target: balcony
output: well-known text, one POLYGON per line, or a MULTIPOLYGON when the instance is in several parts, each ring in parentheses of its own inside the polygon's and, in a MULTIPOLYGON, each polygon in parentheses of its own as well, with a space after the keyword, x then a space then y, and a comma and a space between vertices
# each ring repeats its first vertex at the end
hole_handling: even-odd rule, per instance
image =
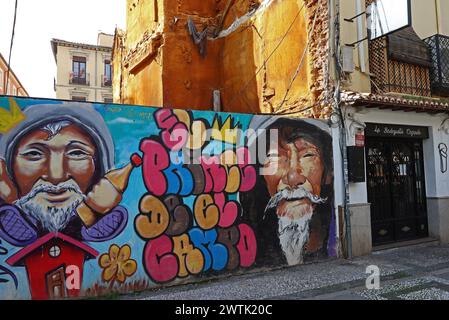
POLYGON ((87 74, 85 73, 80 74, 71 72, 70 74, 69 83, 69 84, 74 85, 82 85, 89 86, 90 84, 90 75, 88 72, 87 74))
POLYGON ((427 44, 418 37, 412 28, 407 28, 390 35, 370 41, 369 46, 369 52, 370 68, 372 75, 372 92, 377 94, 388 93, 399 93, 409 95, 430 97, 432 93, 431 88, 430 73, 431 59, 427 44))
POLYGON ((432 61, 430 77, 431 75, 431 89, 433 94, 436 95, 448 97, 449 95, 449 37, 441 35, 435 35, 425 40, 429 47, 431 54, 431 59, 432 61))
POLYGON ((104 75, 102 75, 102 87, 111 87, 112 85, 112 78, 108 77, 104 75))

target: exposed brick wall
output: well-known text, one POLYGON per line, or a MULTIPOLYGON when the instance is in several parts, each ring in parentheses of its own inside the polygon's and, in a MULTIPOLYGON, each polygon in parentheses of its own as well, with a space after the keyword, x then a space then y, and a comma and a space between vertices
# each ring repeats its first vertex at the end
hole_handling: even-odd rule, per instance
POLYGON ((184 0, 128 0, 129 9, 138 11, 128 15, 128 31, 124 38, 125 47, 121 62, 124 66, 121 80, 122 102, 182 108, 198 107, 202 109, 212 109, 212 90, 220 90, 224 111, 256 113, 285 113, 316 118, 324 118, 329 115, 331 108, 328 104, 329 88, 328 77, 329 41, 329 13, 327 0, 273 0, 267 9, 241 25, 237 30, 220 40, 208 41, 206 57, 201 57, 186 28, 187 20, 191 16, 199 32, 208 27, 209 37, 227 28, 237 19, 261 3, 256 0, 225 0, 193 2, 184 0), (307 33, 311 29, 317 12, 314 30, 301 71, 289 89, 289 84, 296 71, 307 42, 307 33), (299 11, 300 15, 294 21, 295 13, 299 11), (143 19, 138 10, 145 12, 143 19), (310 105, 308 111, 299 112, 310 105), (157 6, 158 14, 153 13, 157 6), (283 100, 288 89, 287 99, 283 100), (146 82, 159 82, 151 84, 146 82))

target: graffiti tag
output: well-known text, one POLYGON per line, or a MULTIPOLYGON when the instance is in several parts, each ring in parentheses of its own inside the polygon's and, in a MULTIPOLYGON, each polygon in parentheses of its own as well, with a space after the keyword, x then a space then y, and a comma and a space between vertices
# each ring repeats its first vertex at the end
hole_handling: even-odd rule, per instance
POLYGON ((171 281, 178 277, 182 278, 208 271, 232 270, 241 267, 249 267, 255 262, 257 245, 254 232, 250 226, 239 221, 242 211, 241 205, 236 200, 231 200, 230 195, 251 190, 255 187, 257 171, 251 162, 250 153, 246 147, 237 147, 237 138, 223 139, 219 134, 225 128, 232 130, 232 117, 228 118, 220 128, 221 121, 215 119, 213 126, 216 132, 213 136, 213 141, 223 141, 233 146, 216 155, 197 150, 194 164, 184 162, 182 149, 186 147, 193 149, 203 148, 207 142, 202 133, 208 127, 212 127, 204 120, 193 120, 192 115, 186 112, 163 109, 155 113, 155 119, 160 131, 160 135, 142 139, 139 150, 143 153, 142 176, 148 193, 141 198, 139 206, 140 213, 135 220, 135 228, 138 235, 147 242, 144 250, 143 259, 146 272, 153 281, 163 283, 171 281), (193 204, 189 207, 183 202, 186 197, 194 197, 193 204), (192 141, 199 141, 194 146, 192 141))

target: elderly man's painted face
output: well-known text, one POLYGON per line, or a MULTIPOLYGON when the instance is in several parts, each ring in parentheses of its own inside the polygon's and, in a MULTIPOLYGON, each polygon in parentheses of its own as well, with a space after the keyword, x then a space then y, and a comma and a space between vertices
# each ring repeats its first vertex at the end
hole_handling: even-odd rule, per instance
POLYGON ((30 193, 32 189, 42 184, 57 186, 67 181, 68 187, 50 190, 43 192, 41 197, 44 202, 50 206, 58 207, 70 202, 75 193, 76 184, 82 193, 86 193, 89 187, 92 183, 95 171, 95 162, 94 162, 96 150, 95 145, 89 135, 77 126, 71 124, 61 129, 55 136, 51 137, 49 132, 42 129, 35 130, 23 137, 16 148, 13 160, 13 165, 14 177, 19 190, 19 193, 22 197, 30 193))
POLYGON ((310 212, 313 208, 313 204, 322 201, 318 199, 321 192, 321 186, 324 170, 324 165, 322 159, 322 155, 318 147, 305 138, 299 138, 288 143, 281 133, 279 140, 279 144, 277 150, 270 150, 265 167, 275 174, 264 176, 271 197, 278 195, 282 200, 276 202, 277 208, 277 213, 279 217, 287 217, 291 219, 297 219, 310 212), (316 196, 316 201, 310 201, 312 196, 316 196), (305 196, 303 191, 310 193, 309 197, 305 196))

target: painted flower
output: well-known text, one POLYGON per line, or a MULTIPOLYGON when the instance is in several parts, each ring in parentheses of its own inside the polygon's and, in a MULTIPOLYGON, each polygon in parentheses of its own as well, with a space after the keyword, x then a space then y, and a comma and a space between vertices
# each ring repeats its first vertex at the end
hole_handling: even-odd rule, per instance
POLYGON ((100 256, 99 263, 100 267, 104 269, 102 273, 102 277, 104 281, 113 283, 116 280, 121 283, 125 282, 126 278, 130 277, 136 272, 137 268, 137 264, 135 260, 130 259, 131 255, 131 248, 129 245, 125 245, 121 248, 114 244, 109 247, 109 252, 104 254, 100 256))

